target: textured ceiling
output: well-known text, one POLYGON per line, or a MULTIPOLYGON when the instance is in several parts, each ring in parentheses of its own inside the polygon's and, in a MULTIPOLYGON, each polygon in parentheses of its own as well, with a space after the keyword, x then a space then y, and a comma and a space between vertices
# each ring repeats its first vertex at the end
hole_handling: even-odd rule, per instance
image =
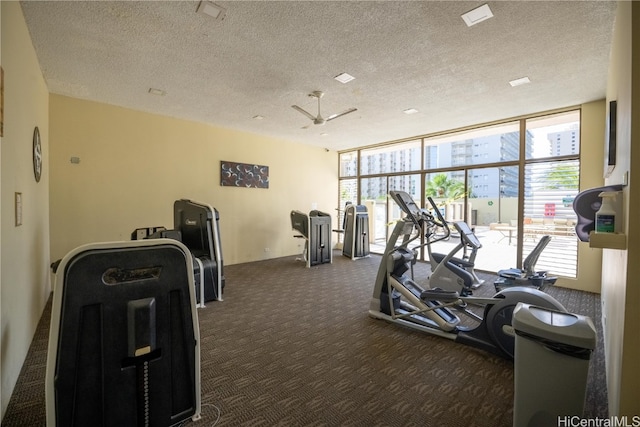
POLYGON ((199 1, 44 1, 22 1, 22 9, 50 92, 294 141, 339 150, 425 134, 583 103, 604 98, 616 3, 605 1, 489 1, 494 18, 467 28, 460 15, 485 2, 431 1, 332 1, 217 1, 227 12, 222 22, 196 12, 199 1), (306 95, 315 89, 326 92, 321 104, 323 118, 355 106, 359 110, 319 126, 291 107, 295 103, 315 115, 317 104, 306 95), (345 71, 357 78, 343 85, 332 78, 345 71), (528 75, 532 83, 512 88, 508 82, 528 75), (151 87, 166 91, 164 96, 148 94, 151 87), (420 111, 409 116, 402 111, 411 107, 420 111))

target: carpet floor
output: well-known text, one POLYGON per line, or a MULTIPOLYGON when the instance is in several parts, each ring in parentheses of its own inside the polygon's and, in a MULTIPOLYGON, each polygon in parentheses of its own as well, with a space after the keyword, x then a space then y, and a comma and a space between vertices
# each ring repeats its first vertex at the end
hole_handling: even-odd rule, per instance
MULTIPOLYGON (((226 283, 223 302, 211 302, 198 311, 200 324, 203 419, 198 422, 186 421, 184 425, 221 426, 482 426, 512 426, 514 390, 514 366, 512 362, 452 341, 371 318, 367 313, 380 258, 377 254, 354 262, 334 251, 334 263, 307 268, 293 256, 225 267, 226 283)), ((2 426, 45 426, 44 383, 50 311, 50 303, 44 312, 2 422, 2 426)), ((598 330, 598 345, 590 360, 585 417, 606 417, 608 412, 599 295, 552 287, 547 290, 570 311, 591 317, 598 330)), ((492 295, 494 275, 480 274, 488 282, 477 291, 478 295, 492 295)), ((427 280, 429 265, 419 263, 416 267, 416 281, 427 280)))

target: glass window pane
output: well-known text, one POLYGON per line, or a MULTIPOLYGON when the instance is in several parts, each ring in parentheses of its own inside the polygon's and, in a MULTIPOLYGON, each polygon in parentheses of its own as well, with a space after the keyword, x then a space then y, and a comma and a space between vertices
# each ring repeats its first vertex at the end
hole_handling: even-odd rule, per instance
POLYGON ((519 121, 509 123, 425 139, 425 169, 431 169, 483 164, 517 160, 519 156, 519 121))
MULTIPOLYGON (((444 206, 453 202, 464 202, 464 198, 466 191, 464 184, 465 182, 465 172, 461 170, 441 173, 430 173, 425 175, 425 207, 431 208, 427 203, 427 197, 431 197, 438 203, 444 206)), ((457 213, 455 216, 453 211, 448 211, 446 218, 448 220, 465 219, 457 213)))
MULTIPOLYGON (((395 190, 398 191, 405 191, 411 196, 418 206, 420 206, 421 200, 420 194, 421 190, 420 179, 422 178, 417 174, 412 175, 398 175, 389 177, 389 191, 395 190)), ((392 234, 396 221, 405 216, 399 207, 391 197, 389 197, 387 219, 388 229, 387 231, 389 236, 392 234)), ((418 238, 411 243, 408 247, 413 248, 421 245, 421 240, 418 238)), ((421 247, 418 253, 419 258, 421 255, 421 247)))
MULTIPOLYGON (((442 173, 431 173, 425 175, 424 207, 429 210, 433 209, 427 198, 432 198, 440 211, 448 222, 465 220, 465 212, 466 206, 465 195, 466 191, 465 186, 465 172, 461 170, 442 173)), ((435 243, 431 244, 429 249, 434 253, 447 254, 459 243, 459 237, 453 237, 448 240, 442 240, 435 243)), ((444 230, 438 229, 436 232, 438 238, 443 235, 444 230)), ((454 226, 450 226, 451 233, 455 232, 454 226)), ((425 259, 430 258, 426 253, 425 259)), ((461 253, 456 256, 462 257, 461 253)))
POLYGON ((400 172, 421 170, 421 140, 415 140, 376 148, 366 149, 361 151, 361 175, 371 175, 375 174, 400 172))
POLYGON ((373 252, 383 252, 386 240, 387 208, 387 177, 376 177, 374 178, 363 178, 360 182, 360 192, 361 204, 365 205, 367 209, 369 218, 370 250, 373 252), (377 245, 382 247, 381 251, 377 249, 377 245))
POLYGON ((354 152, 340 153, 339 157, 340 167, 340 177, 346 177, 357 176, 357 151, 352 151, 354 152))
POLYGON ((550 235, 552 239, 541 255, 536 266, 536 270, 547 271, 552 275, 559 275, 567 277, 576 277, 577 267, 577 251, 578 243, 575 233, 576 215, 572 208, 573 200, 579 190, 579 160, 571 161, 535 163, 527 165, 525 169, 525 181, 523 257, 527 256, 543 235, 550 235))
POLYGON ((344 229, 344 213, 345 206, 347 202, 352 203, 357 203, 357 179, 344 179, 339 181, 339 207, 338 224, 340 229, 344 229))
POLYGON ((516 267, 517 257, 518 217, 518 166, 513 166, 505 167, 483 168, 468 170, 468 201, 469 223, 483 246, 478 251, 475 261, 476 269, 496 272, 503 269, 516 267))
POLYGON ((412 175, 398 175, 389 177, 389 191, 393 190, 400 191, 404 191, 413 197, 415 201, 419 204, 421 199, 420 196, 420 175, 414 174, 412 175))
POLYGON ((580 152, 580 111, 573 111, 544 117, 526 120, 527 140, 526 158, 531 159, 562 156, 569 155, 578 155, 580 152))

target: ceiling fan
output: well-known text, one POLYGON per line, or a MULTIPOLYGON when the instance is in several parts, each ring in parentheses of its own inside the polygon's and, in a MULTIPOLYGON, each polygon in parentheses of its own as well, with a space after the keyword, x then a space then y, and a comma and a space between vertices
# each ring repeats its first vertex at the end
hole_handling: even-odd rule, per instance
POLYGON ((311 114, 297 105, 292 105, 292 108, 300 112, 312 120, 313 124, 318 125, 323 125, 327 122, 334 119, 356 111, 357 111, 357 108, 350 108, 342 112, 330 115, 326 119, 321 116, 320 109, 320 100, 325 94, 321 91, 314 91, 308 94, 308 96, 313 98, 317 98, 318 104, 318 110, 317 117, 311 114))

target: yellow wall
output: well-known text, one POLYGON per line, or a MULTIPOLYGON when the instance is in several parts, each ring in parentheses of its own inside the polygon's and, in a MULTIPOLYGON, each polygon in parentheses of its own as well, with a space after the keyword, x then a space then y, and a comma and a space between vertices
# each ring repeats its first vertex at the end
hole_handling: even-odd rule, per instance
MULTIPOLYGON (((0 145, 0 218, 1 224, 0 267, 1 311, 0 366, 2 415, 9 399, 50 290, 48 264, 80 244, 96 241, 128 239, 133 228, 172 224, 172 202, 183 197, 209 203, 220 210, 225 263, 230 264, 295 254, 301 250, 300 241, 292 238, 288 213, 293 209, 307 211, 314 207, 335 214, 337 179, 337 153, 255 135, 48 94, 18 2, 2 1, 0 10, 1 28, 1 62, 5 76, 4 113, 5 132, 0 145), (271 188, 267 190, 219 187, 219 160, 264 164, 270 167, 271 188), (31 162, 31 136, 35 125, 40 127, 44 154, 44 171, 41 183, 34 183, 31 162), (23 226, 14 226, 14 192, 23 194, 23 226), (80 165, 70 164, 72 155, 80 158, 80 165)), ((636 285, 640 274, 640 258, 639 223, 629 219, 640 210, 640 186, 630 173, 625 196, 625 226, 629 243, 627 251, 588 249, 581 243, 579 286, 597 292, 597 260, 602 255, 602 293, 610 414, 639 415, 640 359, 640 287, 636 285)), ((607 184, 620 183, 624 172, 640 164, 640 88, 631 81, 640 81, 640 52, 633 57, 631 38, 640 47, 640 5, 620 1, 606 100, 618 99, 618 164, 607 184)), ((596 146, 602 140, 604 103, 597 102, 583 105, 583 146, 582 169, 595 171, 582 176, 581 189, 601 185, 602 153, 585 153, 584 148, 596 146)))
POLYGON ((629 172, 629 184, 624 190, 624 227, 628 243, 627 250, 603 249, 602 286, 603 324, 604 330, 608 386, 610 415, 640 415, 640 366, 638 362, 640 358, 640 313, 639 309, 640 293, 638 282, 640 275, 640 225, 636 219, 640 206, 640 184, 631 172, 632 166, 640 166, 640 89, 634 82, 640 82, 640 5, 634 2, 619 2, 610 62, 607 92, 607 101, 617 100, 617 149, 616 166, 610 177, 606 181, 607 185, 623 183, 625 173, 629 172))
POLYGON ((227 265, 302 253, 301 240, 293 238, 289 214, 292 209, 308 212, 314 205, 334 216, 336 205, 337 171, 337 153, 318 148, 210 126, 52 94, 50 98, 51 226, 51 257, 56 260, 78 245, 97 241, 128 240, 134 228, 154 226, 173 227, 173 202, 182 197, 210 204, 219 210, 223 255, 227 265), (269 165, 270 189, 220 187, 220 164, 221 160, 269 165), (70 157, 80 157, 80 164, 71 164, 70 157))
MULTIPOLYGON (((580 160, 581 174, 580 189, 584 190, 590 188, 602 186, 604 181, 602 173, 604 154, 600 148, 603 144, 605 132, 605 100, 601 100, 581 105, 581 139, 580 160)), ((602 250, 590 248, 587 242, 578 242, 578 269, 575 279, 560 277, 555 285, 563 287, 597 293, 601 293, 601 279, 602 250)))
POLYGON ((49 272, 49 168, 47 157, 49 152, 48 91, 40 70, 25 22, 18 2, 1 1, 1 64, 4 70, 4 136, 1 142, 1 251, 0 273, 1 303, 1 389, 1 406, 4 413, 50 291, 49 272), (39 127, 43 145, 44 165, 41 182, 35 182, 32 165, 32 137, 35 125, 39 127), (14 203, 14 192, 22 192, 23 210, 22 226, 15 226, 14 203))
MULTIPOLYGON (((2 323, 0 323, 0 421, 4 415, 4 409, 5 407, 3 403, 2 382, 2 365, 1 360, 2 350, 1 327, 2 323)), ((1 260, 2 256, 2 245, 0 244, 0 322, 5 322, 2 320, 1 295, 1 290, 2 264, 1 260)), ((2 50, 1 46, 2 34, 1 30, 2 26, 2 8, 0 4, 0 58, 2 58, 2 50)), ((2 77, 2 93, 0 102, 1 104, 0 109, 4 108, 4 77, 2 77)), ((1 166, 2 162, 2 152, 1 148, 3 139, 1 131, 0 134, 0 175, 2 168, 1 166)), ((0 224, 2 224, 2 190, 0 186, 0 224)), ((0 227, 0 242, 2 241, 2 227, 0 227)), ((3 63, 0 59, 0 65, 3 63)), ((2 109, 2 115, 5 114, 2 109)))
MULTIPOLYGON (((626 215, 627 220, 628 248, 628 259, 626 279, 626 295, 624 317, 624 331, 622 366, 622 373, 620 392, 620 414, 627 415, 640 415, 640 366, 638 362, 640 358, 640 288, 638 284, 640 276, 640 225, 637 219, 640 211, 640 181, 639 176, 630 175, 629 185, 627 189, 628 201, 626 215)), ((629 150, 629 170, 634 166, 640 167, 640 19, 640 4, 632 2, 632 34, 631 95, 631 112, 630 116, 631 128, 629 150)))

